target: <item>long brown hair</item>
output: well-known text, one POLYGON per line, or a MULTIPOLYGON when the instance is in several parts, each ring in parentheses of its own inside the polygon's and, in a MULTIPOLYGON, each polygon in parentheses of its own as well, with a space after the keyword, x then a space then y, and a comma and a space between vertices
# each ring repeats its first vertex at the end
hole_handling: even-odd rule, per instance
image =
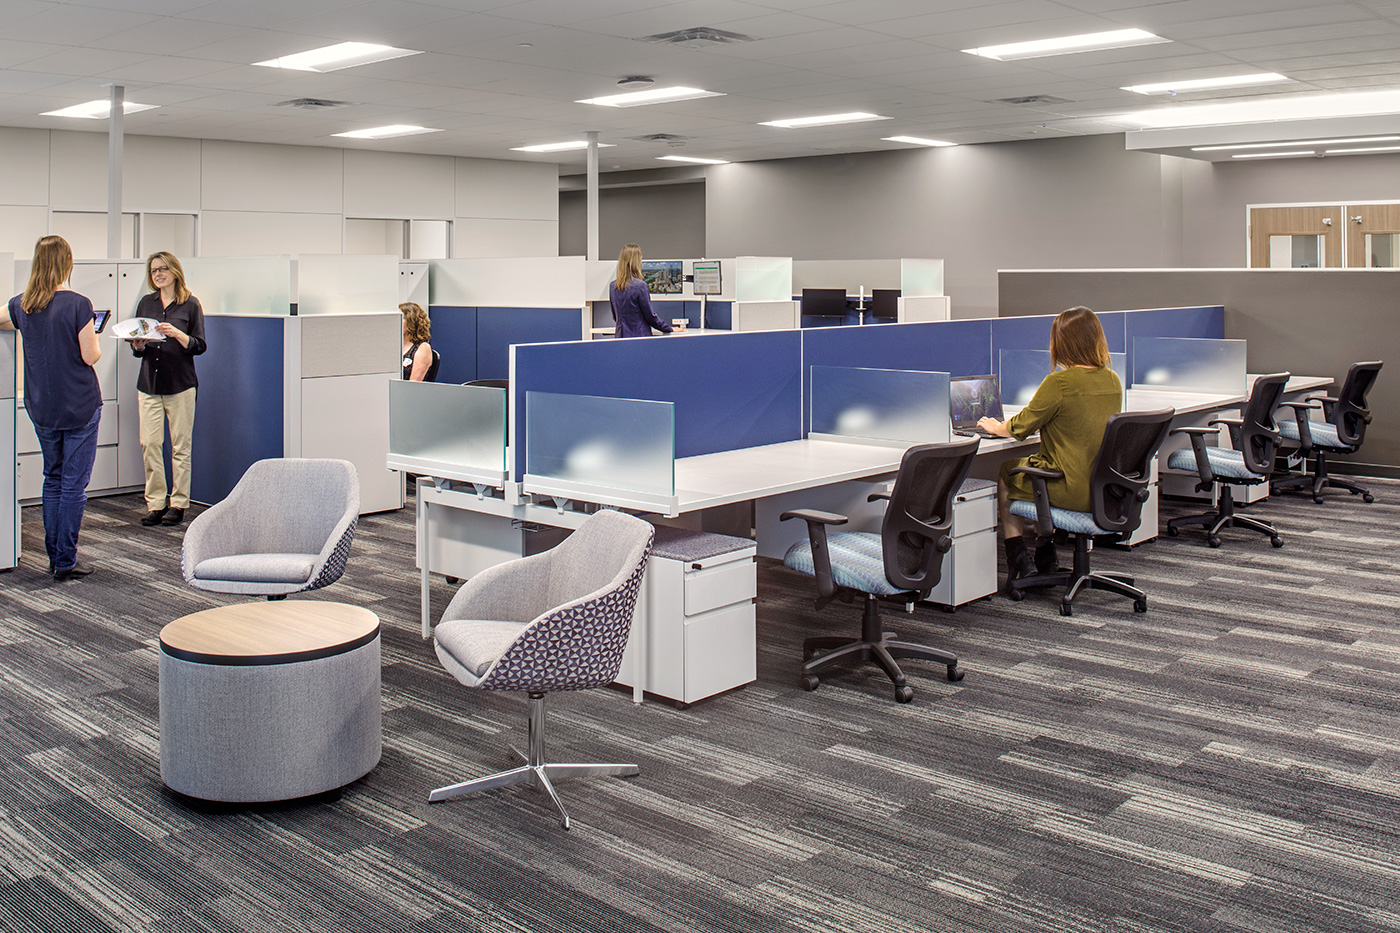
POLYGON ((412 302, 401 303, 398 307, 403 316, 404 324, 404 335, 407 340, 414 343, 430 341, 430 320, 427 314, 419 304, 412 302))
POLYGON ((1087 307, 1077 306, 1059 314, 1053 322, 1049 347, 1052 365, 1066 368, 1077 365, 1101 368, 1110 364, 1109 353, 1106 337, 1097 315, 1087 307))
POLYGON ((642 252, 639 245, 632 243, 627 243, 620 252, 617 264, 614 282, 617 289, 624 290, 632 279, 641 280, 641 264, 642 252))
POLYGON ((146 283, 149 289, 154 292, 160 291, 151 278, 150 268, 153 261, 160 260, 167 266, 174 280, 174 296, 176 304, 182 304, 190 299, 191 293, 185 282, 185 277, 181 263, 175 255, 167 251, 157 251, 149 256, 146 262, 146 283))
POLYGON ((49 306, 57 290, 70 276, 74 266, 73 253, 70 245, 62 236, 48 234, 37 241, 28 281, 21 300, 21 306, 26 313, 41 311, 49 306))

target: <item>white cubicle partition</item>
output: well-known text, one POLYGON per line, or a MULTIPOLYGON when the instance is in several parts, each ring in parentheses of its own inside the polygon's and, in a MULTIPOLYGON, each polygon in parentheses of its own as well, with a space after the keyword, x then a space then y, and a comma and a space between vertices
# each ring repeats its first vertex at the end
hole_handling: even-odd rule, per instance
MULTIPOLYGON (((733 260, 721 260, 722 277, 732 276, 733 298, 731 328, 736 331, 787 329, 801 327, 799 304, 792 300, 793 288, 793 260, 787 257, 766 257, 740 256, 733 260), (733 273, 724 271, 726 262, 733 273)), ((725 285, 726 292, 731 286, 725 285)))
MULTIPOLYGON (((17 414, 16 399, 18 384, 19 357, 16 348, 17 334, 3 330, 0 334, 0 462, 15 463, 15 426, 17 414)), ((0 570, 17 566, 20 550, 20 516, 15 487, 18 468, 0 470, 0 570)), ((0 287, 7 296, 16 293, 13 286, 14 254, 0 253, 0 287)))
POLYGON ((470 258, 433 260, 430 264, 430 302, 434 305, 470 307, 539 308, 582 308, 585 302, 585 262, 582 257, 493 258, 470 258))
POLYGON ((412 302, 427 310, 429 306, 429 263, 425 261, 400 261, 398 265, 399 273, 399 303, 412 302))
POLYGON ((182 262, 186 275, 186 283, 200 300, 205 315, 268 316, 290 316, 294 292, 294 263, 289 255, 265 257, 231 258, 190 258, 182 262))
POLYGON ((294 264, 293 298, 299 316, 334 314, 354 314, 397 310, 399 290, 399 262, 397 257, 388 255, 334 255, 300 254, 294 264))
POLYGON ((858 295, 862 289, 867 296, 875 289, 902 289, 901 260, 870 259, 866 260, 793 260, 793 295, 800 294, 804 288, 845 288, 848 295, 858 295))
POLYGON ((901 294, 898 318, 898 323, 918 323, 949 320, 951 316, 950 299, 944 294, 944 259, 901 259, 901 294))

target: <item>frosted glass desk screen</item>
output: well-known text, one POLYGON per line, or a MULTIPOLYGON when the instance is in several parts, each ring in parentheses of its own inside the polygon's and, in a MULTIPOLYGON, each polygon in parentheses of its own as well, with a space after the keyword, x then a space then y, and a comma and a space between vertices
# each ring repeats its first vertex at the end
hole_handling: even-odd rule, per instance
POLYGON ((291 312, 292 263, 289 256, 266 258, 209 258, 191 257, 183 261, 187 282, 198 297, 206 314, 254 316, 288 316, 291 312))
POLYGON ((675 496, 674 404, 670 402, 610 398, 539 392, 526 392, 526 484, 533 480, 556 480, 575 485, 628 491, 648 496, 675 496))
POLYGON ((812 366, 811 371, 810 398, 810 434, 915 444, 948 442, 951 438, 949 415, 949 373, 821 366, 812 366))
POLYGON ((506 389, 390 380, 390 456, 407 457, 473 469, 504 472, 506 444, 506 389))
POLYGON ((1228 395, 1248 395, 1246 376, 1246 340, 1158 337, 1134 338, 1132 348, 1132 385, 1198 391, 1217 392, 1228 395))
MULTIPOLYGON (((1048 349, 1001 349, 997 363, 1003 402, 1008 405, 1023 407, 1029 404, 1040 384, 1054 369, 1048 349)), ((1110 367, 1119 377, 1122 387, 1126 390, 1130 383, 1127 353, 1109 353, 1110 367)))
POLYGON ((696 296, 717 296, 722 294, 722 287, 721 264, 719 260, 713 261, 695 261, 692 265, 693 278, 692 287, 692 294, 696 296))

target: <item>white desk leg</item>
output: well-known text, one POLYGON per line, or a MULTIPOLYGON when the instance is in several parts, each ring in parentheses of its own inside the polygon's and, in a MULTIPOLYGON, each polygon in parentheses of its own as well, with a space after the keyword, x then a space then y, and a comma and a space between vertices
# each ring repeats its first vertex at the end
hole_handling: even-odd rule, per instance
POLYGON ((422 636, 425 640, 431 637, 430 570, 431 566, 430 549, 431 535, 428 528, 429 514, 428 504, 424 495, 424 483, 420 477, 416 493, 418 544, 421 566, 421 582, 420 587, 422 636))

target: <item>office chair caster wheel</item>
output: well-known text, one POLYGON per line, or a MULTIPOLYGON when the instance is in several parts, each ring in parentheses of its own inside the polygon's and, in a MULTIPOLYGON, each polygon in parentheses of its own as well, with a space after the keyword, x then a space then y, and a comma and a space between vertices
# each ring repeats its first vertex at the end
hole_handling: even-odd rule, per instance
POLYGON ((1134 601, 1134 611, 1138 613, 1145 613, 1147 610, 1147 601, 1144 599, 1134 601))
POLYGON ((1277 536, 1274 536, 1270 539, 1272 547, 1277 548, 1281 548, 1283 545, 1283 541, 1281 537, 1277 536))
POLYGON ((1364 493, 1362 496, 1364 502, 1369 504, 1374 502, 1374 496, 1369 493, 1364 493))
POLYGON ((1067 602, 1062 602, 1059 607, 1060 615, 1065 617, 1072 616, 1072 606, 1067 602))
POLYGON ((956 664, 947 666, 947 679, 951 682, 957 682, 963 679, 965 672, 959 669, 956 664))
POLYGON ((1024 599, 1024 593, 1018 589, 1008 589, 1006 593, 1007 598, 1018 603, 1024 599))
POLYGON ((913 689, 906 685, 904 686, 897 686, 895 690, 895 698, 898 703, 908 703, 912 700, 914 693, 913 689))
POLYGON ((1209 535, 1207 541, 1210 548, 1219 548, 1221 545, 1221 538, 1215 535, 1209 535))
POLYGON ((1312 497, 1315 504, 1323 504, 1324 498, 1320 495, 1315 495, 1312 497))
POLYGON ((446 582, 450 585, 457 585, 460 581, 458 577, 452 576, 446 576, 445 578, 446 582))
POLYGON ((814 691, 818 688, 820 681, 816 675, 807 674, 801 678, 801 685, 804 690, 809 692, 814 691))
POLYGON ((1167 528, 1167 533, 1169 537, 1178 537, 1181 531, 1177 528, 1169 525, 1167 528))

